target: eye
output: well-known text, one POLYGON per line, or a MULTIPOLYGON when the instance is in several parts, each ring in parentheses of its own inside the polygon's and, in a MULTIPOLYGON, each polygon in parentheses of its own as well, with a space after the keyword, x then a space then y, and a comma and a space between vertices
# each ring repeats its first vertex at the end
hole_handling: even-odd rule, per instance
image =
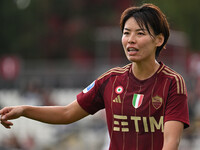
POLYGON ((145 35, 145 33, 143 32, 139 32, 136 34, 141 35, 145 35))
POLYGON ((125 35, 128 35, 130 33, 126 31, 122 33, 125 35))

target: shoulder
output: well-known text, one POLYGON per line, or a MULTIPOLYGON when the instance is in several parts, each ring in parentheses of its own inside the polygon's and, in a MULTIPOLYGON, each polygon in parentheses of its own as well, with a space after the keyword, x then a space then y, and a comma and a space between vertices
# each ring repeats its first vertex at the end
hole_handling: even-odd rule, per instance
POLYGON ((160 74, 162 78, 166 78, 169 79, 172 85, 176 86, 177 90, 177 92, 181 94, 185 94, 186 92, 186 87, 184 79, 182 76, 183 75, 181 75, 174 70, 167 66, 163 64, 162 68, 160 69, 158 73, 160 74))
POLYGON ((163 65, 163 67, 160 71, 162 75, 166 77, 171 79, 175 79, 176 81, 183 80, 184 80, 182 76, 174 70, 169 67, 165 65, 163 65))
POLYGON ((129 65, 126 65, 122 67, 116 67, 109 70, 97 78, 97 80, 107 79, 108 78, 112 76, 117 76, 125 74, 129 72, 131 65, 132 64, 127 64, 129 65))

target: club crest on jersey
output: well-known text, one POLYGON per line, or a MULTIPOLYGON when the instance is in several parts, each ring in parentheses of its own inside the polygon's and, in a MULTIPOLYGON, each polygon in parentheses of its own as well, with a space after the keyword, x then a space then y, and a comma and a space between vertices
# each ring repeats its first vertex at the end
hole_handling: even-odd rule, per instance
POLYGON ((156 97, 152 97, 152 104, 155 109, 159 109, 161 106, 163 101, 162 97, 158 96, 154 96, 156 97))
POLYGON ((133 107, 137 109, 138 108, 140 107, 143 101, 144 95, 142 94, 134 94, 133 97, 132 103, 133 107))
POLYGON ((83 93, 87 93, 89 91, 94 87, 95 83, 95 81, 93 81, 90 85, 83 90, 83 93))
POLYGON ((119 94, 123 93, 123 89, 124 90, 122 86, 117 86, 115 89, 115 93, 118 94, 119 94))

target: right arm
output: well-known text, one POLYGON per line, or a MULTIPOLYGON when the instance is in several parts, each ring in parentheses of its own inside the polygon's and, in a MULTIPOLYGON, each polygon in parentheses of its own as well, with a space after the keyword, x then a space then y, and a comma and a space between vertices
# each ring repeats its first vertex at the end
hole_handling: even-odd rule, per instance
POLYGON ((0 109, 1 120, 1 124, 5 126, 3 127, 10 128, 13 124, 8 120, 16 119, 22 116, 31 119, 46 123, 53 124, 67 124, 72 123, 81 119, 89 115, 85 110, 81 108, 81 107, 76 100, 70 104, 66 106, 26 106, 28 105, 22 106, 6 107, 1 110, 0 109))

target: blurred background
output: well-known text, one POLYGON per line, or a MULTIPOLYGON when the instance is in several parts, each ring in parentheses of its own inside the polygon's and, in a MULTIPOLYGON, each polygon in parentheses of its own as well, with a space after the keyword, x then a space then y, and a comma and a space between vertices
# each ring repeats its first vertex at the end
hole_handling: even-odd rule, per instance
MULTIPOLYGON (((200 41, 200 14, 200 0, 194 0, 190 1, 186 0, 178 1, 170 0, 166 1, 154 0, 108 0, 61 0, 57 1, 51 0, 0 0, 0 7, 0 107, 15 105, 66 105, 70 103, 75 99, 77 94, 99 76, 107 70, 116 66, 123 66, 128 63, 124 54, 121 44, 121 33, 119 25, 120 14, 128 7, 134 5, 139 5, 145 2, 153 3, 159 6, 166 15, 170 24, 171 30, 171 35, 165 51, 163 50, 159 59, 182 75, 185 79, 187 85, 188 91, 191 127, 185 130, 183 136, 179 150, 198 150, 200 146, 200 41)), ((107 150, 109 142, 105 120, 104 111, 101 111, 96 114, 71 125, 59 125, 59 126, 44 124, 23 118, 13 121, 14 125, 12 129, 8 130, 0 126, 0 150, 84 150, 107 150)))

